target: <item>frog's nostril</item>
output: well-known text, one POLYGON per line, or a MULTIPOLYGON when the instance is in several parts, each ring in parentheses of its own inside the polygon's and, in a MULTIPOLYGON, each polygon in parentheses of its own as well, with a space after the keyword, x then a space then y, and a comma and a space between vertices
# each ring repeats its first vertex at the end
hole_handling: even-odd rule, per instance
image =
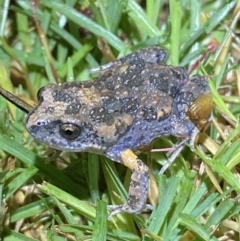
POLYGON ((47 120, 41 120, 37 121, 36 125, 39 126, 45 126, 49 123, 48 122, 47 120))

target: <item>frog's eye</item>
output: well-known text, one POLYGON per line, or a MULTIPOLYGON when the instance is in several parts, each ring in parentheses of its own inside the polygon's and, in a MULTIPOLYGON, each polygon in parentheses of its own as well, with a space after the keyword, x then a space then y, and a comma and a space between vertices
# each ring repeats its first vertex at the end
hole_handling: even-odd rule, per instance
POLYGON ((80 135, 81 131, 81 128, 79 126, 69 123, 65 123, 60 126, 60 134, 65 138, 68 140, 72 140, 76 138, 80 135))

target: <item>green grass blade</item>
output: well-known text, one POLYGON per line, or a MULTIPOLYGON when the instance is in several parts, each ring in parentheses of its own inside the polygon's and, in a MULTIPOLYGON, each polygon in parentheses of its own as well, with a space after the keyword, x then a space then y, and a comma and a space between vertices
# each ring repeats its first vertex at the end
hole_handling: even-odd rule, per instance
POLYGON ((162 189, 161 194, 161 198, 158 207, 154 210, 152 214, 151 213, 150 222, 148 228, 149 231, 155 233, 159 233, 160 229, 161 229, 167 214, 171 207, 173 203, 174 197, 175 197, 179 182, 180 182, 179 178, 175 176, 169 178, 169 180, 164 184, 163 178, 161 175, 159 178, 159 187, 162 189))
POLYGON ((185 226, 190 230, 194 232, 197 236, 201 238, 201 240, 208 241, 217 241, 217 238, 213 237, 212 236, 211 232, 206 231, 206 229, 201 226, 196 220, 189 215, 185 214, 181 214, 180 217, 180 223, 185 226))
POLYGON ((6 199, 7 199, 18 189, 26 182, 38 172, 38 169, 34 167, 30 167, 26 169, 16 177, 8 184, 6 186, 4 189, 4 194, 6 199))
POLYGON ((47 206, 44 204, 47 204, 49 208, 54 206, 54 204, 51 197, 49 197, 35 202, 33 202, 31 203, 22 207, 20 207, 12 212, 11 211, 11 215, 10 222, 12 223, 25 219, 38 214, 47 210, 47 206))
POLYGON ((107 236, 107 220, 108 216, 107 211, 107 206, 105 202, 103 201, 98 201, 97 205, 96 216, 95 224, 94 224, 92 240, 95 241, 105 241, 107 236))
POLYGON ((45 161, 29 150, 25 148, 20 144, 16 142, 7 136, 5 135, 1 135, 0 137, 0 141, 1 149, 17 157, 28 166, 33 166, 37 167, 40 171, 57 183, 60 183, 62 187, 66 190, 70 190, 71 192, 76 194, 78 197, 80 193, 84 196, 87 195, 85 190, 80 186, 75 183, 68 177, 62 172, 53 166, 48 163, 45 163, 45 161))
POLYGON ((184 43, 181 49, 181 56, 185 53, 188 48, 192 45, 205 33, 209 33, 219 24, 221 20, 223 20, 226 16, 232 9, 235 6, 236 2, 237 1, 232 1, 228 3, 227 3, 220 8, 219 11, 218 11, 211 16, 208 20, 201 28, 194 32, 192 32, 190 37, 189 40, 184 43))
POLYGON ((216 226, 219 225, 219 224, 230 211, 234 206, 235 204, 233 200, 224 200, 224 201, 219 204, 219 205, 214 211, 211 215, 209 219, 207 221, 204 227, 210 230, 212 226, 216 226))
POLYGON ((181 2, 177 0, 170 0, 170 15, 171 27, 172 29, 170 39, 171 43, 170 52, 171 63, 174 65, 178 65, 179 61, 179 55, 180 37, 180 31, 181 19, 182 15, 181 2))
POLYGON ((161 35, 161 33, 159 29, 154 25, 151 22, 147 17, 146 15, 140 6, 133 0, 128 0, 127 3, 127 8, 126 10, 129 15, 133 21, 137 23, 140 29, 144 31, 149 37, 153 37, 161 35))
POLYGON ((4 239, 2 240, 7 241, 39 241, 36 239, 34 239, 26 236, 18 232, 8 229, 9 230, 5 230, 3 234, 4 239))
POLYGON ((82 26, 87 29, 91 32, 98 36, 103 38, 110 44, 120 51, 120 50, 124 48, 124 45, 122 41, 117 37, 113 34, 91 20, 71 7, 68 6, 64 4, 62 4, 56 1, 41 1, 41 4, 48 7, 52 9, 54 9, 67 17, 72 21, 82 26))
POLYGON ((78 212, 82 214, 86 217, 91 220, 94 220, 95 218, 95 209, 90 205, 86 203, 88 202, 82 201, 74 197, 60 189, 48 183, 43 183, 42 185, 38 185, 39 189, 43 192, 51 196, 53 196, 57 198, 59 200, 67 204, 71 207, 78 211, 78 212))

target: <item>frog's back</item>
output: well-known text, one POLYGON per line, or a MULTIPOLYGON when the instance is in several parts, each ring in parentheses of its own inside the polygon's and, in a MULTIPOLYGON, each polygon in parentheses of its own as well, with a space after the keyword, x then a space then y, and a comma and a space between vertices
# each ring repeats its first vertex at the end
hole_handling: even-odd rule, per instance
POLYGON ((101 93, 101 103, 103 107, 107 109, 109 113, 117 112, 118 113, 126 113, 130 114, 134 117, 135 121, 139 121, 143 120, 150 121, 156 120, 161 121, 168 117, 171 112, 172 101, 178 91, 182 82, 187 79, 187 73, 183 68, 170 66, 159 63, 147 62, 138 57, 134 58, 131 55, 132 59, 128 59, 124 62, 118 60, 109 68, 100 72, 99 76, 94 83, 95 88, 101 93))
POLYGON ((131 124, 116 142, 115 148, 122 146, 122 148, 129 148, 136 151, 141 146, 148 145, 157 137, 163 135, 169 135, 171 132, 170 116, 173 112, 173 105, 174 99, 180 88, 187 78, 187 73, 183 68, 164 65, 163 64, 141 63, 137 62, 137 63, 130 62, 125 64, 113 67, 110 70, 102 71, 97 79, 94 83, 95 88, 97 89, 101 96, 101 108, 103 108, 107 115, 121 119, 125 114, 132 118, 131 124))

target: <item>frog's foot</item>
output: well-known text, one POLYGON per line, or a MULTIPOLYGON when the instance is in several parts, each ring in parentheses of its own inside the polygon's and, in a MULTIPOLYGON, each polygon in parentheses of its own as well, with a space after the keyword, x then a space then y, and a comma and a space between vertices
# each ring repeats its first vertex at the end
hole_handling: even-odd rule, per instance
POLYGON ((189 139, 185 139, 179 143, 175 146, 175 149, 170 156, 167 161, 162 167, 159 173, 160 174, 162 174, 171 166, 175 159, 176 159, 183 149, 185 145, 185 144, 188 140, 189 139))
POLYGON ((109 208, 110 213, 108 217, 109 220, 115 215, 122 212, 126 212, 132 214, 138 214, 145 210, 153 210, 153 206, 148 204, 143 207, 143 209, 139 210, 137 210, 133 207, 126 203, 127 204, 119 205, 108 205, 108 210, 109 208))
MULTIPOLYGON (((124 212, 125 212, 133 214, 138 214, 143 210, 139 210, 134 207, 131 206, 127 203, 126 203, 122 205, 109 205, 108 208, 110 212, 109 217, 108 215, 108 219, 109 219, 113 218, 111 217, 119 213, 124 212)), ((144 207, 143 208, 144 210, 144 207)))
POLYGON ((130 150, 128 149, 124 151, 121 154, 122 163, 126 166, 132 170, 131 180, 130 183, 127 202, 125 204, 117 206, 118 205, 113 205, 109 206, 109 208, 111 212, 109 216, 110 219, 113 215, 114 215, 121 212, 127 212, 133 214, 137 214, 144 210, 146 206, 146 201, 148 193, 148 189, 149 175, 148 167, 130 150))
POLYGON ((163 174, 172 164, 174 161, 179 155, 183 149, 186 143, 189 142, 190 148, 193 152, 194 148, 195 140, 199 132, 198 128, 196 127, 195 127, 192 132, 191 136, 182 140, 182 141, 178 143, 172 147, 174 151, 171 154, 167 161, 162 167, 159 173, 159 174, 163 174))
POLYGON ((195 144, 197 136, 199 132, 199 130, 196 126, 193 130, 193 131, 190 137, 189 143, 191 151, 195 150, 194 149, 195 144))

